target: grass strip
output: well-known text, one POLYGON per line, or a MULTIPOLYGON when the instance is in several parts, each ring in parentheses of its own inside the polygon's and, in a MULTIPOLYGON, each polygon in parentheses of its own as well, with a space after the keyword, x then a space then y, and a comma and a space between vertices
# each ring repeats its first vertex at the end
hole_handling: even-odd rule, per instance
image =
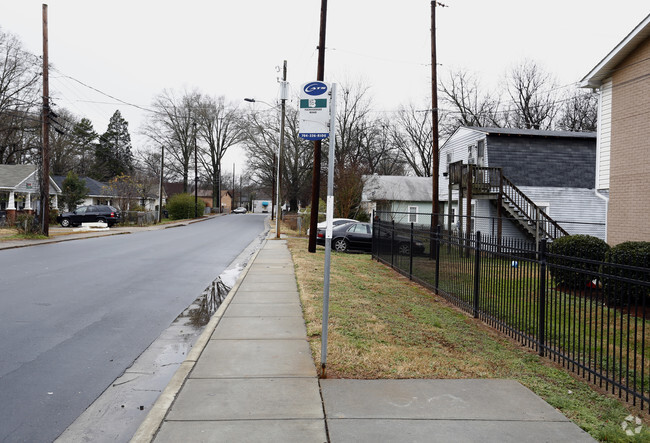
MULTIPOLYGON (((647 414, 597 390, 592 384, 575 377, 565 370, 453 307, 445 300, 364 254, 333 254, 331 270, 330 310, 327 368, 328 377, 359 379, 394 379, 417 378, 440 379, 469 379, 492 378, 517 380, 557 409, 599 441, 650 441, 650 433, 644 423, 641 433, 629 437, 620 426, 628 415, 639 416, 647 423, 647 414)), ((312 353, 316 366, 320 366, 320 343, 322 305, 324 249, 319 246, 315 254, 307 253, 307 240, 300 238, 288 238, 288 244, 292 254, 312 353)))

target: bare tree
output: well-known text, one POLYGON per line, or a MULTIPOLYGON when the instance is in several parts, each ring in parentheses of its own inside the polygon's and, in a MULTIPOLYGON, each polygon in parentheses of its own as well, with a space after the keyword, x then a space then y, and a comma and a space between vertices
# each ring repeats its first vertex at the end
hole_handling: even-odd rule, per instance
POLYGON ((530 60, 525 60, 510 70, 506 79, 506 90, 512 102, 509 116, 510 120, 509 126, 528 129, 551 129, 555 117, 558 111, 556 91, 558 87, 557 82, 552 74, 547 72, 535 62, 530 60))
POLYGON ((175 173, 182 177, 183 183, 183 191, 188 192, 188 186, 190 166, 192 162, 195 148, 194 142, 196 133, 194 123, 198 120, 197 109, 200 95, 197 91, 185 92, 180 98, 174 91, 165 90, 156 97, 152 105, 155 111, 151 118, 144 124, 143 132, 155 145, 164 146, 170 160, 166 165, 175 173))
POLYGON ((270 193, 274 186, 276 174, 277 161, 276 157, 279 144, 279 118, 277 114, 272 114, 265 111, 261 112, 253 111, 247 115, 246 132, 246 137, 244 141, 245 150, 248 160, 248 166, 250 178, 256 184, 264 191, 270 193))
POLYGON ((370 116, 371 101, 368 95, 369 87, 363 85, 361 81, 354 83, 341 85, 341 100, 337 107, 337 136, 335 150, 334 186, 335 204, 335 215, 339 217, 352 217, 358 212, 363 188, 363 176, 369 173, 369 166, 364 160, 364 153, 367 149, 372 128, 372 120, 370 116))
POLYGON ((370 130, 366 134, 366 142, 361 147, 363 160, 367 165, 369 174, 388 175, 405 175, 405 170, 406 162, 401 152, 396 145, 391 135, 394 131, 394 124, 387 118, 373 120, 370 130))
POLYGON ((38 133, 40 126, 40 109, 37 104, 40 98, 37 88, 40 77, 39 58, 23 50, 22 45, 18 38, 0 30, 0 164, 15 164, 22 163, 35 154, 33 152, 38 145, 38 133))
POLYGON ((290 211, 297 211, 299 202, 306 203, 310 198, 311 182, 313 166, 312 159, 313 147, 313 143, 299 137, 299 128, 298 109, 291 107, 286 107, 285 136, 283 151, 282 172, 282 187, 289 205, 290 211))
POLYGON ((432 173, 432 124, 429 111, 425 111, 417 110, 412 103, 405 107, 401 107, 396 116, 397 126, 393 129, 392 138, 394 143, 416 176, 429 177, 432 173))
POLYGON ((230 147, 236 145, 244 140, 246 133, 242 121, 242 114, 234 104, 228 104, 223 96, 216 98, 201 96, 198 101, 197 119, 198 125, 198 135, 203 143, 201 162, 208 176, 212 190, 213 208, 220 208, 221 163, 224 155, 230 147))
POLYGON ((441 134, 450 135, 460 126, 471 126, 484 127, 488 126, 499 127, 503 125, 503 115, 500 109, 501 101, 499 96, 495 96, 482 90, 479 82, 475 75, 462 70, 450 71, 447 80, 441 81, 439 86, 442 103, 444 107, 444 116, 441 126, 441 134))
POLYGON ((559 117, 557 121, 557 128, 568 131, 597 131, 598 109, 598 95, 590 91, 575 89, 566 94, 559 112, 559 117))

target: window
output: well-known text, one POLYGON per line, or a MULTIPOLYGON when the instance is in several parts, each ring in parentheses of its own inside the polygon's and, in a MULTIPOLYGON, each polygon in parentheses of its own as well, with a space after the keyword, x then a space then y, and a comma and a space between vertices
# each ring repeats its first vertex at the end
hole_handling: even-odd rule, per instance
POLYGON ((446 172, 449 173, 449 167, 452 161, 452 154, 451 152, 447 152, 446 155, 446 172))
POLYGON ((416 206, 409 206, 408 209, 409 216, 408 217, 408 222, 411 223, 417 223, 418 221, 417 213, 418 211, 418 207, 416 206))
POLYGON ((477 143, 477 160, 478 166, 485 166, 485 141, 480 139, 477 143))
POLYGON ((536 206, 546 214, 546 215, 550 215, 550 203, 548 202, 535 202, 536 206))

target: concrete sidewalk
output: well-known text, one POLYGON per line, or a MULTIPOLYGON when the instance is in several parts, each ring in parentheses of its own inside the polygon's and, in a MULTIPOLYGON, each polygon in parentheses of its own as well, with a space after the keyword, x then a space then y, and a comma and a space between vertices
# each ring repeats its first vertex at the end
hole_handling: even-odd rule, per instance
POLYGON ((505 380, 319 380, 308 345, 292 260, 285 241, 270 240, 266 242, 237 283, 186 361, 154 407, 132 440, 138 442, 185 442, 228 441, 310 442, 445 441, 488 442, 593 441, 590 436, 518 382, 505 380))

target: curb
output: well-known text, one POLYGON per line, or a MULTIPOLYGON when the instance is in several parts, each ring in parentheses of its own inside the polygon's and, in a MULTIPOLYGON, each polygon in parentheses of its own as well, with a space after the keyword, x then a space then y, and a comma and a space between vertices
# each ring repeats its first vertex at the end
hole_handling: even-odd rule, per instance
POLYGON ((166 388, 158 398, 130 441, 132 443, 147 443, 153 441, 157 433, 174 401, 209 341, 231 301, 260 251, 268 241, 268 237, 263 240, 261 245, 250 259, 226 298, 214 314, 205 329, 192 348, 187 357, 173 376, 166 388))

